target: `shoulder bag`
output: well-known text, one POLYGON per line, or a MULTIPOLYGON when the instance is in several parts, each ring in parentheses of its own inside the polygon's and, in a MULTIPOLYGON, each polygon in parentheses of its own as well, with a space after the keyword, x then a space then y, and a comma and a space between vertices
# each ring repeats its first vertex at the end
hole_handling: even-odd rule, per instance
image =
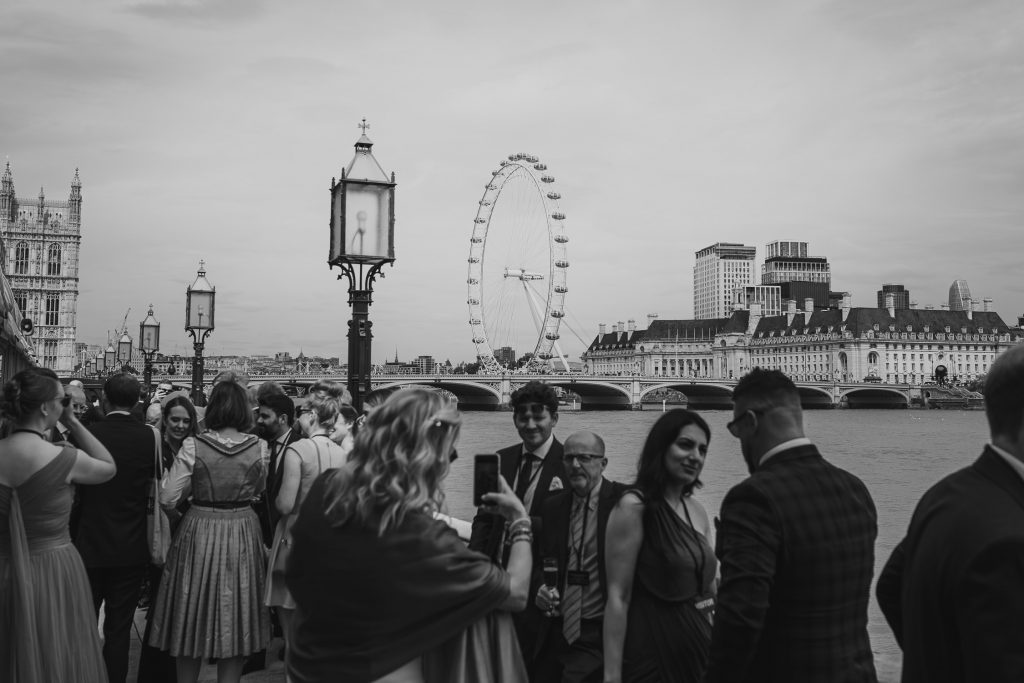
POLYGON ((147 538, 149 554, 151 563, 157 566, 161 566, 165 563, 171 542, 171 533, 169 521, 159 502, 160 487, 163 473, 161 451, 161 439, 159 431, 152 426, 155 444, 154 453, 154 471, 147 502, 147 538))

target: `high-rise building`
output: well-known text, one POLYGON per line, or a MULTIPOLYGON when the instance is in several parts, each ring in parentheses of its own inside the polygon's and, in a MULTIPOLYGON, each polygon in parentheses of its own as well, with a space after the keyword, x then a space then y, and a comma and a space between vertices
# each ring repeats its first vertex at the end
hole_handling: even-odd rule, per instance
POLYGON ((77 322, 78 272, 82 199, 79 175, 76 169, 67 201, 47 199, 42 188, 35 200, 16 197, 9 161, 0 180, 0 238, 3 242, 3 267, 13 289, 15 301, 24 316, 34 323, 33 339, 38 363, 59 373, 71 373, 76 365, 75 343, 77 322))
POLYGON ((813 298, 815 308, 824 309, 829 307, 829 297, 831 282, 830 266, 826 258, 807 256, 809 243, 786 240, 769 243, 766 247, 766 257, 762 269, 761 285, 780 285, 782 300, 792 299, 802 304, 808 298, 813 298))
POLYGON ((498 364, 507 368, 515 368, 517 359, 516 356, 515 349, 509 346, 504 346, 494 350, 494 357, 498 364))
POLYGON ((433 374, 435 371, 435 361, 433 356, 427 355, 420 355, 412 362, 417 366, 419 374, 433 374))
POLYGON ((882 289, 877 292, 877 309, 887 308, 886 303, 887 295, 892 295, 895 309, 906 309, 910 308, 910 294, 903 284, 883 284, 882 289))
POLYGON ((953 282, 949 289, 949 293, 948 302, 950 310, 968 310, 967 302, 972 299, 967 280, 959 279, 953 282))
POLYGON ((732 309, 734 300, 734 292, 736 288, 754 284, 756 248, 735 243, 717 243, 697 252, 694 270, 694 318, 701 319, 727 317, 732 309))
POLYGON ((736 289, 734 302, 741 305, 744 310, 749 310, 752 303, 760 304, 761 315, 766 316, 782 315, 782 304, 781 287, 777 285, 748 285, 736 289))

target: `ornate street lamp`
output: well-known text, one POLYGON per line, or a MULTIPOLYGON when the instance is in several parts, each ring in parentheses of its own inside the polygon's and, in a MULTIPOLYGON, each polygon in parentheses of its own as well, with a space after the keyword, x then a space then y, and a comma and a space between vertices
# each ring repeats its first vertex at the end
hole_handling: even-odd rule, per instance
POLYGON ((340 181, 331 180, 331 203, 329 267, 338 266, 349 283, 349 303, 352 307, 352 319, 349 323, 348 384, 354 407, 361 411, 363 398, 370 390, 372 327, 368 314, 372 298, 373 283, 384 264, 394 263, 394 192, 396 185, 394 172, 388 176, 371 152, 372 143, 366 134, 367 124, 364 118, 359 126, 364 131, 355 145, 355 155, 347 167, 342 170, 340 181))
POLYGON ((192 371, 192 402, 198 406, 205 406, 205 395, 203 391, 203 350, 206 337, 214 330, 215 287, 211 286, 206 277, 205 262, 200 261, 197 277, 193 284, 186 289, 186 330, 192 337, 194 344, 194 353, 192 371))
POLYGON ((118 341, 117 350, 117 360, 122 370, 130 363, 132 351, 133 341, 125 329, 118 341))
POLYGON ((147 316, 140 324, 140 350, 144 357, 144 383, 146 394, 150 394, 152 373, 152 358, 159 349, 160 322, 155 321, 152 304, 150 304, 147 316))
POLYGON ((104 368, 108 373, 112 372, 115 366, 117 358, 117 353, 112 343, 108 341, 108 346, 104 354, 104 368))
POLYGON ((97 353, 96 357, 93 359, 95 372, 99 375, 102 375, 106 367, 105 353, 101 351, 97 353))

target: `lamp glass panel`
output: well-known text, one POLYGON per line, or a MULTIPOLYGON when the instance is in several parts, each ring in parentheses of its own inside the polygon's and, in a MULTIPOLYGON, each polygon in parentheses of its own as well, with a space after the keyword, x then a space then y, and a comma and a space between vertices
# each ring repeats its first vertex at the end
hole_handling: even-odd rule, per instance
POLYGON ((214 293, 206 291, 193 291, 189 292, 188 301, 186 327, 199 330, 213 329, 214 325, 213 313, 214 293))
POLYGON ((160 329, 159 324, 146 324, 144 323, 140 325, 140 349, 144 352, 148 353, 153 352, 159 349, 159 333, 160 329))
POLYGON ((355 257, 389 259, 393 258, 393 247, 390 241, 390 194, 392 190, 391 186, 365 185, 355 182, 345 182, 344 187, 345 195, 345 223, 343 253, 355 257))
POLYGON ((117 355, 119 361, 126 361, 130 360, 132 348, 132 342, 130 338, 123 340, 118 341, 117 355))

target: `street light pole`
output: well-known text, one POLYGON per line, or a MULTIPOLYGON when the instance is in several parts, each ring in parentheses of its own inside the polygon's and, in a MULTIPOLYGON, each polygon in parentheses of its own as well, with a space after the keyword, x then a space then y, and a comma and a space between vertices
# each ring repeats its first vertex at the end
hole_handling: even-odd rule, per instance
POLYGON ((355 145, 355 155, 347 167, 342 169, 340 181, 331 180, 331 198, 330 245, 328 263, 331 268, 338 266, 342 272, 337 278, 347 277, 349 284, 349 301, 352 311, 348 334, 348 387, 355 409, 361 410, 364 397, 371 392, 371 365, 372 325, 369 316, 374 281, 385 264, 394 262, 394 205, 395 175, 386 173, 371 152, 373 144, 365 133, 369 126, 364 119, 360 126, 364 132, 355 145))
POLYGON ((191 393, 193 403, 197 406, 205 406, 205 395, 203 391, 203 352, 205 340, 214 328, 215 289, 206 278, 205 263, 200 261, 196 280, 186 291, 186 330, 192 337, 194 350, 191 393))
POLYGON ((150 304, 147 316, 140 324, 140 350, 144 357, 144 383, 146 394, 150 395, 152 374, 152 363, 153 357, 159 348, 160 323, 155 320, 152 304, 150 304))

